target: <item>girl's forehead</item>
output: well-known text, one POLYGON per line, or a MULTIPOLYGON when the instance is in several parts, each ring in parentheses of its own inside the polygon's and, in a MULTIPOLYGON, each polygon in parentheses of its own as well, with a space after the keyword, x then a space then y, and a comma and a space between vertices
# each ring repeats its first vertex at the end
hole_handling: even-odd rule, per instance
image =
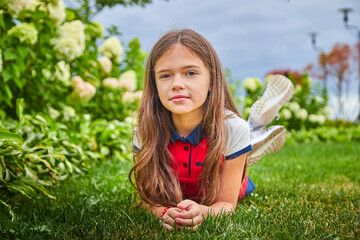
POLYGON ((170 46, 164 53, 160 58, 167 55, 171 54, 175 54, 184 53, 190 54, 196 57, 198 57, 200 58, 193 50, 188 47, 184 45, 179 42, 170 46))
POLYGON ((180 43, 175 43, 177 44, 174 44, 165 51, 157 60, 155 64, 154 68, 156 68, 160 65, 171 65, 176 63, 174 62, 180 63, 178 62, 185 61, 192 61, 199 62, 203 63, 200 65, 205 65, 203 61, 196 52, 191 49, 188 47, 180 43))

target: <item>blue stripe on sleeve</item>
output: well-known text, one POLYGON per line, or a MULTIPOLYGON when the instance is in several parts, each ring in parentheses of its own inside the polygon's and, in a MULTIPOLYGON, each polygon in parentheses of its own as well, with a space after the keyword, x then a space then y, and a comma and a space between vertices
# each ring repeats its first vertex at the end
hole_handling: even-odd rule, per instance
POLYGON ((140 153, 141 151, 137 146, 133 145, 133 149, 135 152, 140 153))
POLYGON ((248 145, 248 146, 239 151, 229 155, 225 157, 225 160, 230 160, 238 157, 243 154, 252 150, 252 146, 250 145, 248 145))

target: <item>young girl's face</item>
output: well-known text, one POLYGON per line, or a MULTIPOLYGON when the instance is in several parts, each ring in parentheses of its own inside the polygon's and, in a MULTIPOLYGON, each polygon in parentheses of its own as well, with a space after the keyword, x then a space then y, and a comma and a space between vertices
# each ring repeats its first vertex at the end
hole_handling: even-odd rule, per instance
POLYGON ((188 48, 180 44, 176 44, 169 49, 159 58, 154 67, 155 73, 156 84, 160 100, 166 109, 167 109, 171 112, 173 117, 180 116, 187 116, 198 117, 200 122, 202 115, 202 108, 208 94, 210 85, 210 73, 198 55, 188 48))

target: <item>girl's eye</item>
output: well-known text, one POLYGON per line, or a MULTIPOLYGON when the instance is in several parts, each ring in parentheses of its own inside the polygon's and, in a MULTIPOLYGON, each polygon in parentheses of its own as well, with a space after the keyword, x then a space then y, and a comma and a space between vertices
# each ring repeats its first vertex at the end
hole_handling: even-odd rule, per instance
POLYGON ((189 76, 193 76, 197 75, 197 72, 196 71, 190 71, 185 74, 189 76))
POLYGON ((168 74, 164 74, 160 76, 160 79, 164 79, 169 78, 172 76, 168 74))

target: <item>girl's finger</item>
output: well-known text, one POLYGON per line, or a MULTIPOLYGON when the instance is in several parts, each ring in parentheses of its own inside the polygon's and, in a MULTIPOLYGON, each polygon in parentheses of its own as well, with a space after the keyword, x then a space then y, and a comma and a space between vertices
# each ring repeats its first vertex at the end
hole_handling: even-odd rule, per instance
POLYGON ((192 219, 199 214, 198 213, 196 210, 191 210, 187 211, 184 211, 180 212, 175 215, 175 218, 192 219))
POLYGON ((166 214, 162 217, 161 222, 163 224, 167 224, 173 226, 175 223, 175 219, 172 218, 166 214))
POLYGON ((199 216, 199 215, 194 218, 190 219, 176 218, 175 220, 177 225, 190 226, 195 226, 202 223, 203 221, 202 216, 199 216))
POLYGON ((167 215, 172 218, 175 219, 176 215, 182 211, 181 209, 177 208, 170 208, 170 210, 169 208, 164 216, 167 215))
POLYGON ((171 232, 175 230, 172 226, 166 223, 163 223, 162 225, 166 230, 171 231, 171 232))

